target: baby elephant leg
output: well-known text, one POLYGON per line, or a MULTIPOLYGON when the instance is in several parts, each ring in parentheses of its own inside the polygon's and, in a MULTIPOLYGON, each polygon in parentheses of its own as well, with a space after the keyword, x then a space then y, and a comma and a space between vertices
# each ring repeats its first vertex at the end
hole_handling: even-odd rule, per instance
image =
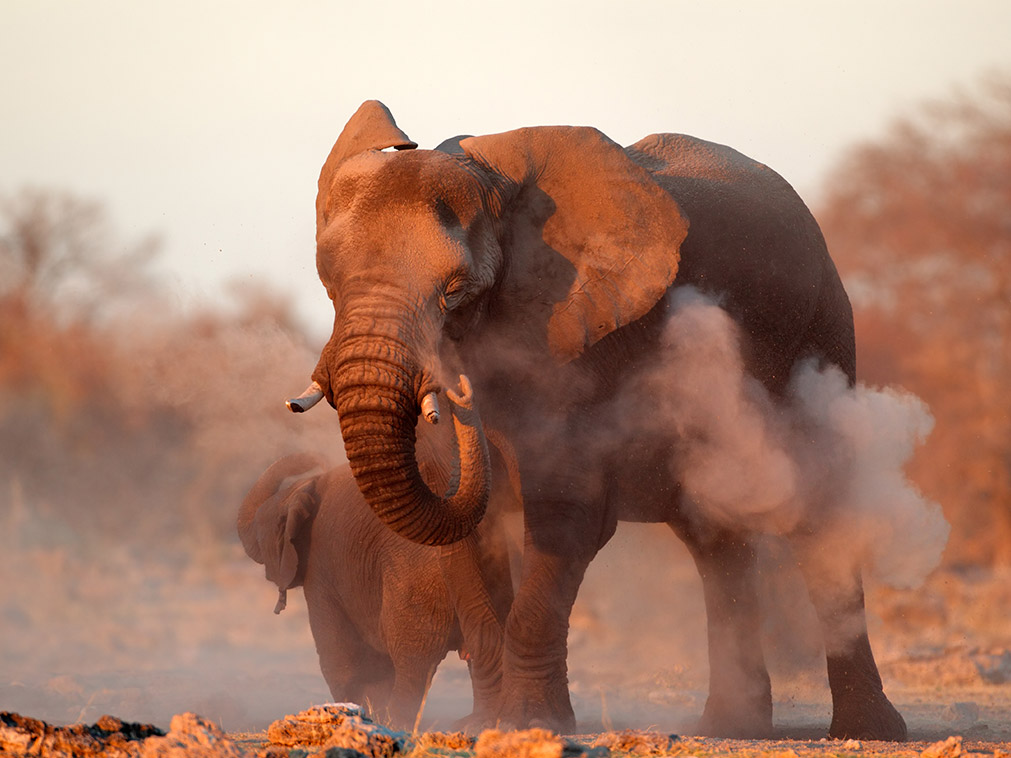
POLYGON ((323 601, 313 601, 311 591, 307 596, 310 625, 319 658, 321 671, 333 698, 341 702, 354 702, 379 715, 386 712, 394 682, 393 664, 389 656, 375 650, 365 642, 342 608, 323 601))

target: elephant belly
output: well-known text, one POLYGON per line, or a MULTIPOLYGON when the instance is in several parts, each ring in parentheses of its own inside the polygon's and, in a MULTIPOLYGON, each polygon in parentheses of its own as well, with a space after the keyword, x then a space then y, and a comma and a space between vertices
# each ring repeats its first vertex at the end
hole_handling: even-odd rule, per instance
POLYGON ((613 464, 608 467, 604 483, 609 508, 613 509, 620 521, 655 523, 666 523, 675 518, 679 510, 681 495, 681 488, 672 471, 672 458, 674 451, 672 442, 642 436, 623 440, 621 449, 615 453, 613 464))

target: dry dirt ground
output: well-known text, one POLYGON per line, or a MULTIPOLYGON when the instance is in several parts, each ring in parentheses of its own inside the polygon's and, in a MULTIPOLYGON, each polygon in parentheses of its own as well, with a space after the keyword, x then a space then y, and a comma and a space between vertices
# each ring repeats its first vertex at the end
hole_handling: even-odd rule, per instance
MULTIPOLYGON (((773 569, 781 557, 770 547, 763 593, 771 612, 762 633, 773 680, 777 737, 794 741, 752 743, 692 739, 690 731, 704 704, 707 675, 704 620, 698 577, 677 540, 661 528, 622 524, 617 537, 592 564, 573 616, 570 637, 570 684, 580 732, 590 736, 577 741, 588 746, 601 732, 631 729, 682 736, 670 749, 675 755, 771 754, 784 758, 810 754, 851 755, 872 752, 913 755, 953 735, 963 739, 938 758, 953 758, 959 753, 1011 754, 1011 572, 937 571, 917 590, 868 589, 871 635, 887 691, 909 722, 911 742, 903 746, 821 742, 830 720, 830 701, 810 606, 795 575, 773 569)), ((44 545, 0 552, 0 641, 0 711, 11 711, 55 724, 94 723, 104 714, 169 730, 173 714, 193 712, 226 730, 239 752, 265 750, 265 730, 274 720, 332 700, 319 673, 300 592, 289 592, 289 608, 279 617, 271 613, 276 597, 258 567, 232 546, 171 564, 116 550, 88 551, 44 545)), ((446 730, 471 707, 466 667, 452 655, 438 671, 421 723, 422 730, 446 730)))

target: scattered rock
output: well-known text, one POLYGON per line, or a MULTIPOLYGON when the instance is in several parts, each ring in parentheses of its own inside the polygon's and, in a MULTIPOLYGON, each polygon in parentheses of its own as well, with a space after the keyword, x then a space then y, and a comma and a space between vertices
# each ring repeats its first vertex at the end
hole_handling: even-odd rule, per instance
POLYGON ((858 751, 862 749, 862 744, 859 740, 851 739, 846 739, 842 745, 842 749, 847 750, 851 750, 858 751))
POLYGON ((612 751, 640 755, 660 755, 672 752, 679 739, 676 735, 672 735, 649 732, 627 730, 615 732, 607 732, 600 735, 592 742, 592 747, 605 747, 612 751))
POLYGON ((374 758, 390 758, 404 750, 404 735, 373 722, 365 716, 362 707, 352 704, 339 704, 333 703, 308 709, 293 716, 288 716, 272 723, 268 729, 268 737, 272 743, 287 746, 318 746, 323 749, 317 755, 325 755, 329 758, 346 758, 349 754, 340 752, 341 749, 350 749, 362 755, 374 758))
POLYGON ((8 712, 0 712, 0 753, 27 753, 44 756, 91 756, 106 755, 111 756, 135 754, 139 743, 149 737, 164 735, 162 731, 151 725, 125 722, 112 716, 103 716, 93 725, 78 724, 67 726, 54 726, 43 721, 8 712))
POLYGON ((183 713, 173 716, 168 734, 160 737, 152 737, 143 741, 129 755, 133 758, 241 758, 248 755, 215 724, 193 713, 183 713))
POLYGON ((605 745, 591 748, 564 739, 550 731, 542 729, 534 729, 504 732, 492 729, 480 733, 474 748, 476 758, 577 758, 604 758, 610 753, 605 745))
POLYGON ((934 743, 926 748, 921 754, 921 758, 959 758, 964 755, 963 740, 962 736, 952 736, 945 740, 934 743))

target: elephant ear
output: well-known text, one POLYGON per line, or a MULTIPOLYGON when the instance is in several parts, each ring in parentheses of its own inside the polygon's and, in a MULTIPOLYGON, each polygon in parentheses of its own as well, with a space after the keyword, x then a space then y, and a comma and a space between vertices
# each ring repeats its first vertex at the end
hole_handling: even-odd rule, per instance
POLYGON ((299 566, 299 547, 305 544, 303 531, 310 525, 316 513, 318 501, 315 488, 316 478, 312 477, 298 482, 288 489, 276 495, 258 511, 256 518, 261 536, 262 555, 264 559, 266 578, 278 585, 279 597, 274 613, 279 613, 286 606, 286 590, 296 585, 299 566))
POLYGON ((471 158, 507 180, 503 207, 504 251, 509 260, 505 295, 522 304, 521 330, 536 334, 559 361, 567 362, 611 332, 647 314, 674 281, 678 267, 680 246, 687 233, 688 222, 677 203, 657 184, 646 170, 629 159, 621 147, 594 128, 557 126, 527 128, 505 133, 464 139, 459 144, 471 158))
POLYGON ((370 150, 381 150, 392 147, 398 150, 416 148, 417 144, 398 128, 390 111, 384 104, 376 100, 369 100, 364 102, 348 121, 331 150, 321 170, 316 203, 318 237, 326 223, 326 208, 330 190, 334 176, 340 164, 349 158, 370 150))

